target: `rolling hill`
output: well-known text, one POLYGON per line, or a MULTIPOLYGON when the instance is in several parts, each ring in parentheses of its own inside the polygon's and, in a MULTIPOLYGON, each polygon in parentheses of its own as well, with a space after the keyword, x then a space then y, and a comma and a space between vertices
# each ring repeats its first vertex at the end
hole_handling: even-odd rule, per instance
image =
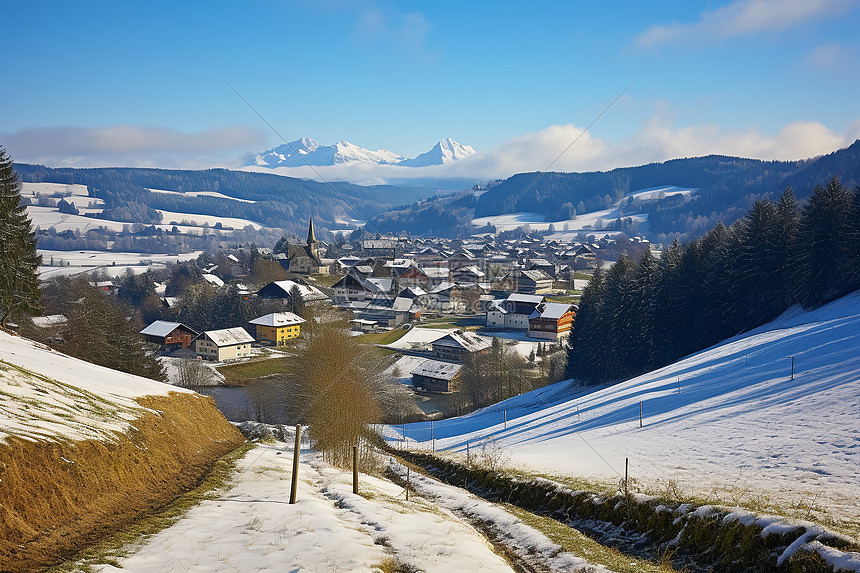
MULTIPOLYGON (((625 458, 629 459, 630 473, 645 492, 657 493, 672 490, 717 503, 752 506, 833 525, 847 534, 860 537, 860 425, 856 422, 860 404, 860 291, 806 313, 795 306, 775 321, 662 368, 612 386, 583 387, 571 380, 528 393, 466 416, 434 422, 435 451, 465 453, 469 444, 473 450, 489 440, 500 447, 512 467, 551 475, 582 476, 615 482, 624 476, 625 458)), ((416 423, 404 427, 411 448, 431 448, 429 423, 416 423)), ((388 439, 396 442, 404 434, 400 426, 388 427, 388 439)))

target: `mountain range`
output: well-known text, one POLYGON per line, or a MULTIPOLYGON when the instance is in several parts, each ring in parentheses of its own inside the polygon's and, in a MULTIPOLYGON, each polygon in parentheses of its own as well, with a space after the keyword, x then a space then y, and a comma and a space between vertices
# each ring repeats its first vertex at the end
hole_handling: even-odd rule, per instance
POLYGON ((323 145, 311 138, 302 138, 297 140, 274 147, 249 158, 245 165, 274 168, 279 167, 323 166, 344 165, 363 163, 382 165, 396 165, 410 167, 422 167, 445 164, 465 158, 475 153, 474 148, 459 143, 450 138, 439 141, 428 151, 410 159, 387 150, 369 150, 345 141, 339 141, 332 145, 323 145))
POLYGON ((670 242, 674 238, 688 240, 701 235, 721 221, 727 225, 744 216, 756 200, 767 198, 775 201, 786 187, 792 187, 798 200, 808 199, 816 185, 825 184, 835 175, 849 189, 860 185, 860 139, 850 146, 827 155, 798 161, 769 161, 717 155, 679 159, 633 167, 619 168, 604 172, 565 173, 555 172, 516 174, 506 179, 454 195, 438 196, 380 214, 370 221, 370 227, 381 232, 407 232, 417 235, 456 236, 472 233, 471 219, 519 213, 541 216, 545 222, 560 222, 618 206, 618 218, 637 217, 648 220, 646 237, 657 242, 670 242), (644 199, 635 197, 637 191, 661 187, 672 186, 695 190, 691 193, 644 199))

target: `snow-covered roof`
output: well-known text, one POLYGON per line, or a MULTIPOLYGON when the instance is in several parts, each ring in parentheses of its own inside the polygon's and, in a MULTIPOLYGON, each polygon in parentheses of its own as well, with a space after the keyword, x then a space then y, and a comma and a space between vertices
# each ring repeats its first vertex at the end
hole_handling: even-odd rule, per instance
POLYGON ((521 270, 522 275, 536 282, 541 281, 550 281, 553 279, 541 270, 537 269, 533 269, 531 270, 521 270))
POLYGON ((444 380, 452 380, 458 374, 462 367, 462 365, 434 360, 426 360, 410 373, 413 375, 419 375, 444 380))
POLYGON ((67 316, 60 314, 51 315, 32 317, 32 321, 35 326, 41 328, 46 328, 67 323, 67 316))
POLYGON ((436 294, 450 289, 455 286, 454 282, 444 281, 431 289, 430 294, 436 294))
POLYGON ((293 313, 289 312, 281 312, 277 313, 271 313, 257 318, 248 322, 252 324, 264 326, 277 327, 292 326, 306 322, 304 319, 293 313))
POLYGON ((152 323, 142 330, 141 329, 140 334, 154 336, 164 337, 171 333, 175 329, 181 325, 181 323, 158 320, 152 323))
POLYGON ((406 297, 401 297, 397 296, 392 303, 391 309, 395 311, 399 311, 404 312, 411 310, 414 304, 414 300, 410 298, 406 297))
POLYGON ((234 327, 234 328, 206 331, 203 335, 219 347, 231 346, 238 344, 249 343, 254 342, 254 338, 242 327, 234 327))
POLYGON ((448 277, 449 273, 449 269, 446 267, 441 267, 432 266, 428 267, 422 267, 421 269, 429 278, 444 279, 448 277))
POLYGON ((573 308, 573 305, 565 303, 560 303, 548 302, 540 304, 529 317, 529 319, 541 318, 557 320, 573 308))
POLYGON ((470 352, 476 352, 487 348, 491 346, 491 339, 466 331, 457 331, 446 335, 432 342, 432 345, 461 347, 470 352))
POLYGON ((418 297, 427 295, 427 292, 421 288, 417 286, 413 286, 405 289, 399 293, 403 296, 412 297, 418 297))
POLYGON ((371 292, 379 292, 386 293, 390 292, 391 288, 393 284, 393 279, 387 278, 368 278, 363 280, 374 288, 368 289, 371 292))
POLYGON ((545 298, 541 295, 534 295, 518 293, 512 293, 507 299, 507 301, 516 302, 522 302, 526 303, 537 304, 541 303, 545 298))
POLYGON ((215 275, 211 274, 203 274, 202 276, 204 280, 216 286, 224 286, 224 281, 215 275))
POLYGON ((279 281, 272 281, 285 292, 289 293, 291 289, 295 286, 299 289, 301 296, 304 301, 310 301, 323 300, 327 298, 325 294, 314 286, 302 284, 291 280, 283 280, 279 281))
POLYGON ((393 260, 386 261, 383 265, 384 268, 401 268, 405 269, 416 265, 415 261, 410 259, 391 259, 393 260))

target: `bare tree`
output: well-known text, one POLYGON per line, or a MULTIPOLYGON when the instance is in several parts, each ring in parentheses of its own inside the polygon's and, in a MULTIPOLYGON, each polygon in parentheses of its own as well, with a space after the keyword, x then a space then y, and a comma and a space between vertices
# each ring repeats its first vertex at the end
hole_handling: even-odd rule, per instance
POLYGON ((374 393, 374 371, 379 365, 372 355, 371 349, 360 344, 343 328, 335 324, 316 326, 309 335, 305 347, 297 358, 295 375, 300 387, 300 399, 310 427, 309 434, 315 445, 333 464, 347 466, 351 459, 352 446, 359 445, 362 437, 367 435, 369 424, 378 422, 381 416, 381 410, 374 393))
POLYGON ((176 381, 176 385, 184 388, 188 388, 211 385, 215 382, 215 376, 211 369, 200 359, 187 357, 179 359, 176 365, 177 374, 176 381))

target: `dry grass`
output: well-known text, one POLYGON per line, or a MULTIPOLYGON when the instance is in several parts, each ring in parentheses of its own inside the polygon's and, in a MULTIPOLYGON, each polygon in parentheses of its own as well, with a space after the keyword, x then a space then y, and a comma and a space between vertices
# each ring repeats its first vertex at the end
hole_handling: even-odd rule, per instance
POLYGON ((632 557, 612 548, 603 545, 574 529, 552 518, 538 515, 512 505, 504 504, 505 509, 517 517, 524 523, 546 535, 550 540, 562 547, 562 551, 578 556, 596 565, 602 565, 618 573, 662 573, 676 571, 671 565, 669 559, 663 559, 658 563, 632 557))
POLYGON ((14 438, 0 448, 0 571, 35 571, 64 560, 135 520, 170 502, 182 493, 197 486, 218 458, 245 442, 240 433, 217 411, 212 400, 194 394, 174 394, 168 396, 140 398, 137 402, 150 410, 132 423, 133 428, 112 442, 88 441, 64 443, 50 441, 32 442, 14 438))
POLYGON ((128 555, 131 549, 153 535, 177 522, 186 512, 203 501, 216 498, 216 491, 228 488, 235 471, 235 462, 257 445, 249 442, 216 461, 206 478, 195 488, 181 495, 166 506, 137 520, 121 530, 77 555, 74 560, 48 569, 44 573, 70 573, 89 572, 94 565, 109 564, 119 567, 118 559, 128 555))

